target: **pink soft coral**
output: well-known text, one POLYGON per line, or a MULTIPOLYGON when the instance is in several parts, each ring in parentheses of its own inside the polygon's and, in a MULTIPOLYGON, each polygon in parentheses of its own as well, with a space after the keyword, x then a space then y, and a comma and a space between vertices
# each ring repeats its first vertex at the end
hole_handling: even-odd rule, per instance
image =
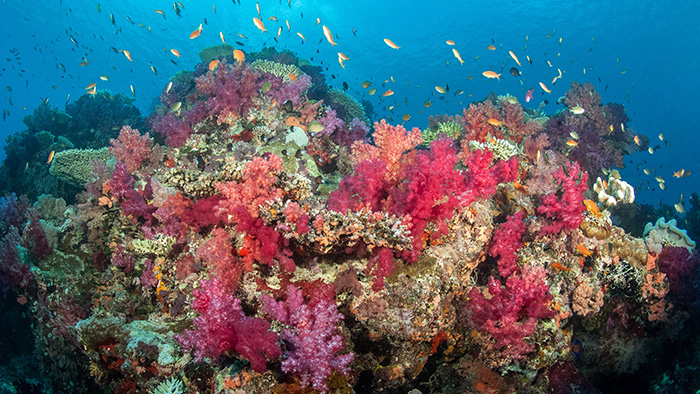
POLYGON ((121 129, 120 133, 117 139, 110 139, 111 146, 109 149, 110 153, 119 161, 123 161, 126 165, 129 172, 133 172, 140 168, 143 162, 146 161, 150 154, 152 143, 148 133, 142 136, 137 129, 132 129, 129 125, 124 125, 121 129))
POLYGON ((254 157, 250 162, 246 164, 243 170, 243 182, 232 181, 224 183, 220 183, 216 185, 217 189, 222 193, 225 199, 220 202, 219 206, 223 212, 231 216, 231 211, 238 206, 245 206, 251 217, 257 218, 259 207, 267 201, 283 197, 283 191, 274 185, 277 181, 277 176, 283 169, 281 157, 271 154, 267 159, 262 157, 254 157))
POLYGON ((209 96, 207 103, 208 115, 216 118, 219 124, 224 123, 231 124, 241 116, 245 116, 253 104, 252 100, 257 94, 262 83, 255 71, 245 64, 228 65, 223 60, 214 71, 209 71, 204 75, 197 78, 196 83, 197 88, 200 92, 209 96))
POLYGON ((287 345, 281 366, 284 372, 298 375, 301 380, 301 385, 304 389, 310 386, 322 393, 328 393, 327 379, 334 370, 343 374, 348 374, 350 370, 349 366, 354 358, 354 353, 341 354, 346 348, 343 337, 336 325, 344 317, 338 311, 334 299, 323 295, 333 292, 320 291, 313 294, 309 302, 305 303, 301 290, 291 285, 287 292, 286 300, 277 302, 271 296, 262 295, 263 309, 266 314, 282 324, 281 338, 287 345))
POLYGON ((361 141, 355 142, 352 146, 351 160, 356 165, 363 161, 378 158, 384 160, 387 166, 387 171, 385 175, 385 180, 391 184, 395 184, 399 180, 399 176, 405 166, 411 162, 412 154, 404 154, 422 143, 421 130, 417 128, 413 128, 409 133, 403 126, 390 126, 383 118, 379 123, 375 122, 374 126, 375 130, 373 136, 375 145, 371 145, 361 141))
POLYGON ((254 371, 261 372, 266 370, 266 358, 275 359, 282 354, 277 343, 278 336, 270 329, 270 323, 260 318, 246 317, 242 309, 240 300, 227 293, 218 279, 202 281, 200 288, 193 291, 194 299, 191 306, 201 314, 193 320, 196 330, 185 330, 184 334, 175 337, 186 350, 195 349, 195 361, 202 361, 204 357, 216 358, 231 350, 235 350, 249 360, 254 371))

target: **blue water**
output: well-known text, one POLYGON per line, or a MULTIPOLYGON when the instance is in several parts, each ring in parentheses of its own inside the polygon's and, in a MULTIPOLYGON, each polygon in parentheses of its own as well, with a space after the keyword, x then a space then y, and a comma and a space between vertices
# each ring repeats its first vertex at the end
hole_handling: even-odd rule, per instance
POLYGON ((229 43, 244 42, 243 51, 257 51, 264 45, 295 51, 298 55, 324 65, 329 83, 340 88, 345 81, 354 97, 370 99, 378 117, 391 116, 396 124, 406 112, 412 116, 407 126, 425 128, 429 114, 459 113, 470 101, 481 100, 491 91, 501 94, 511 93, 523 101, 526 89, 535 88, 535 101, 525 106, 535 107, 545 98, 550 102, 546 112, 555 112, 557 98, 565 93, 571 81, 593 82, 605 101, 624 103, 636 132, 650 137, 652 147, 658 143, 657 135, 661 132, 670 143, 651 155, 645 152, 631 156, 622 177, 637 186, 646 178, 656 190, 637 188, 639 201, 677 203, 680 194, 696 191, 700 168, 695 153, 698 147, 700 71, 700 1, 589 2, 581 1, 444 2, 439 6, 407 1, 290 1, 259 1, 260 10, 268 31, 262 35, 252 22, 257 13, 254 1, 185 1, 181 19, 176 16, 169 1, 49 1, 42 2, 4 1, 0 4, 1 97, 0 110, 9 112, 0 129, 1 138, 23 129, 22 118, 46 98, 63 110, 68 93, 74 102, 89 83, 98 82, 98 88, 131 95, 130 84, 135 88, 138 107, 145 116, 154 110, 155 99, 171 76, 180 70, 194 68, 201 48, 220 43, 219 31, 229 43), (396 92, 392 97, 369 96, 360 83, 369 79, 376 86, 393 77, 395 81, 378 88, 379 94, 389 88, 396 92), (655 168, 666 180, 666 191, 659 191, 654 180, 642 174, 642 168, 655 168), (507 53, 514 50, 523 64, 521 79, 508 75, 508 69, 516 64, 507 53), (338 45, 333 47, 323 38, 322 25, 329 26, 338 45), (504 71, 500 81, 487 79, 480 75, 485 70, 504 71), (453 40, 466 64, 460 65, 445 40, 453 40), (441 101, 434 86, 449 86, 451 91, 441 101), (350 57, 344 70, 336 61, 338 51, 350 57), (694 175, 676 180, 672 173, 683 168, 694 175), (188 35, 203 22, 202 36, 191 40, 188 35), (130 50, 134 62, 109 48, 130 50), (544 96, 537 82, 544 81, 553 92, 544 96), (383 42, 386 37, 402 47, 395 51, 383 42), (551 87, 558 68, 564 77, 551 87), (273 39, 281 25, 283 29, 278 44, 273 39), (180 59, 170 54, 169 48, 180 50, 180 59), (424 108, 425 99, 435 102, 433 108, 424 108), (451 93, 461 89, 467 93, 456 98, 451 93), (300 32, 307 38, 304 43, 295 33, 300 32), (497 49, 491 52, 485 48, 492 43, 497 49), (154 12, 162 8, 167 19, 154 12), (529 55, 534 64, 526 64, 525 55, 529 55), (109 82, 99 80, 100 75, 108 75, 109 82), (288 33, 285 20, 289 21, 292 30, 288 33), (84 58, 91 64, 79 67, 84 58), (274 15, 278 22, 267 19, 274 15))

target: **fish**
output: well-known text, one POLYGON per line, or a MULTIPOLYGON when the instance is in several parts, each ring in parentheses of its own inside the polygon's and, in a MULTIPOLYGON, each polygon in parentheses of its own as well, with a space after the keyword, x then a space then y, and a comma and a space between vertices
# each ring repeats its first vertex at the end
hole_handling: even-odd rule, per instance
POLYGON ((648 150, 649 154, 654 154, 654 149, 651 147, 649 147, 648 150))
POLYGON ((678 203, 674 204, 674 207, 679 214, 684 214, 685 212, 683 205, 681 203, 678 203))
POLYGON ((407 113, 403 115, 402 119, 405 121, 409 121, 411 118, 410 114, 407 113))
POLYGON ((316 133, 320 132, 324 130, 324 126, 318 121, 313 121, 309 123, 307 129, 309 132, 316 133))
POLYGON ((295 74, 290 72, 289 77, 292 82, 296 82, 297 78, 295 74))
POLYGON ((338 57, 338 61, 342 68, 345 68, 344 64, 344 60, 340 57, 338 57))
POLYGON ((173 112, 177 112, 180 111, 182 104, 182 102, 177 102, 173 104, 170 109, 172 113, 173 112))
POLYGON ((389 39, 385 38, 384 41, 386 44, 387 45, 394 49, 398 49, 402 47, 396 45, 394 42, 389 39))
POLYGON ((440 86, 435 86, 435 90, 439 93, 444 94, 446 93, 445 88, 444 88, 440 86))
POLYGON ((389 89, 390 90, 388 90, 382 94, 383 97, 387 97, 393 95, 394 93, 393 91, 389 89))
POLYGON ((135 89, 132 84, 131 86, 130 84, 130 89, 133 95, 135 96, 135 89))
MULTIPOLYGON (((338 45, 334 42, 332 34, 328 27, 325 25, 322 26, 324 35, 327 40, 331 45, 331 46, 338 45)), ((343 59, 346 60, 348 59, 343 59)))
POLYGON ((663 133, 659 133, 658 137, 660 141, 663 141, 664 139, 663 133))
POLYGON ((522 65, 517 57, 514 53, 513 51, 509 51, 509 54, 513 60, 515 60, 518 65, 518 66, 522 67, 522 65))
POLYGON ((557 262, 556 262, 552 264, 551 263, 551 267, 562 271, 570 271, 570 269, 557 262))
POLYGON ((534 64, 533 63, 530 57, 528 56, 530 55, 526 55, 526 59, 527 59, 530 65, 534 64))
POLYGON ((109 81, 109 79, 107 75, 103 75, 99 77, 101 78, 100 79, 104 81, 109 81))
POLYGON ((242 38, 247 40, 248 39, 247 36, 244 35, 240 33, 237 33, 238 36, 242 38))
POLYGON ((447 40, 446 43, 448 45, 454 46, 455 44, 455 42, 451 40, 447 40))
POLYGON ((665 190, 665 183, 661 182, 663 183, 659 183, 659 187, 661 190, 665 190))
POLYGON ((259 7, 259 2, 256 2, 256 10, 258 14, 259 18, 261 16, 260 5, 259 7))
POLYGON ((280 36, 282 31, 282 27, 280 26, 278 29, 278 31, 275 39, 278 40, 280 36))
POLYGON ((203 28, 201 23, 198 28, 191 33, 189 37, 191 38, 189 39, 194 39, 200 36, 201 33, 203 28))
POLYGON ((91 83, 85 87, 85 90, 88 90, 93 88, 96 87, 97 84, 95 83, 91 83))
POLYGON ((539 83, 540 87, 547 93, 551 93, 551 90, 548 89, 544 83, 540 82, 539 83))
POLYGON ((533 93, 535 89, 534 88, 529 90, 528 90, 526 94, 525 99, 526 103, 532 100, 533 100, 533 93))
POLYGON ((179 58, 180 56, 180 54, 178 50, 174 49, 170 49, 170 52, 175 56, 179 58))
POLYGON ((578 146, 578 142, 574 140, 568 140, 566 143, 566 145, 572 147, 576 147, 578 146))
POLYGON ((208 66, 209 70, 212 71, 217 68, 218 64, 219 64, 219 60, 217 59, 215 59, 211 61, 208 66))
POLYGON ((157 75, 157 71, 155 67, 152 65, 150 67, 152 71, 155 75, 157 75))
POLYGON ((52 161, 54 157, 55 151, 53 150, 49 153, 48 158, 46 164, 50 164, 52 161))
POLYGON ((344 60, 349 60, 349 58, 343 53, 338 53, 338 56, 344 60))
POLYGON ((500 80, 500 76, 502 75, 493 71, 485 71, 481 74, 487 78, 491 79, 495 79, 493 78, 500 80))
POLYGON ((502 122, 496 119, 492 118, 491 118, 487 120, 488 121, 486 122, 495 127, 500 127, 502 124, 502 122))
POLYGON ((577 132, 573 131, 568 134, 574 139, 577 140, 579 139, 579 136, 577 132))
POLYGON ((451 50, 453 51, 453 55, 460 61, 460 64, 464 64, 464 62, 461 57, 461 56, 458 51, 454 48, 451 50))
POLYGON ((297 35, 304 41, 306 41, 305 38, 302 33, 298 32, 297 31, 297 35))
POLYGON ((123 50, 123 53, 125 56, 129 61, 133 61, 132 58, 132 57, 129 51, 127 50, 123 50))
POLYGON ((316 23, 316 25, 319 25, 321 22, 320 18, 317 18, 316 23))
POLYGON ((272 85, 268 80, 261 85, 260 91, 263 93, 264 93, 268 92, 271 89, 272 85))
POLYGON ((633 139, 636 145, 641 146, 640 140, 638 135, 635 135, 633 139))
POLYGON ((255 17, 253 18, 254 24, 260 31, 261 29, 261 33, 263 33, 267 30, 264 25, 262 21, 259 18, 255 17))
POLYGON ((592 213, 597 217, 601 216, 598 205, 596 203, 589 199, 584 199, 583 202, 587 210, 592 213))
POLYGON ((682 169, 681 170, 674 172, 673 176, 677 178, 680 178, 684 176, 685 171, 686 170, 682 169))
POLYGON ((162 15, 164 19, 167 19, 165 14, 163 10, 158 9, 154 11, 156 13, 162 15))
POLYGON ((497 48, 493 45, 489 45, 488 47, 487 45, 487 50, 488 50, 492 51, 496 49, 497 48))
POLYGON ((223 44, 225 45, 226 43, 224 37, 223 32, 220 32, 220 38, 223 44))
POLYGON ((368 93, 370 95, 374 95, 376 93, 376 89, 374 88, 373 88, 369 90, 368 93))
POLYGON ((583 114, 585 111, 585 109, 579 105, 577 105, 574 107, 569 109, 571 112, 577 115, 583 114))
POLYGON ((343 81, 342 85, 343 85, 344 90, 346 90, 347 91, 349 87, 350 86, 346 83, 348 82, 343 81))
POLYGON ((582 244, 577 244, 576 248, 579 253, 587 257, 589 257, 593 255, 593 252, 591 251, 582 244))
POLYGON ((455 97, 459 95, 464 94, 464 90, 460 90, 462 89, 455 91, 454 95, 455 97))
POLYGON ((367 81, 363 82, 361 86, 364 88, 367 88, 371 86, 371 82, 370 81, 367 81))
POLYGON ((245 60, 245 56, 243 52, 244 51, 238 50, 240 49, 235 49, 233 52, 233 56, 235 60, 239 63, 241 63, 245 60))
POLYGON ((267 19, 270 20, 277 22, 279 20, 274 16, 272 16, 267 19))
POLYGON ((288 32, 291 31, 291 28, 288 20, 284 21, 286 22, 286 25, 288 29, 288 32))
POLYGON ((510 71, 511 75, 517 77, 521 75, 520 71, 515 67, 511 67, 509 71, 510 71))

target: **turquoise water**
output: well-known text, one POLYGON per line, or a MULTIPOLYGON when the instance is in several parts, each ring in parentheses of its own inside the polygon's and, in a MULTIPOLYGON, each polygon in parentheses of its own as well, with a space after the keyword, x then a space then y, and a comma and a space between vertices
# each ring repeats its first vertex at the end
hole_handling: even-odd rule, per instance
POLYGON ((200 48, 220 43, 219 31, 230 44, 240 40, 244 51, 258 51, 262 45, 295 51, 299 56, 325 66, 328 83, 339 88, 347 81, 350 93, 359 99, 368 98, 376 112, 373 122, 389 115, 398 123, 405 112, 413 116, 406 126, 425 128, 429 114, 460 113, 465 104, 482 99, 491 91, 501 94, 509 93, 523 100, 526 90, 535 88, 535 100, 525 107, 535 108, 542 99, 550 100, 546 112, 554 112, 556 99, 565 93, 571 81, 593 82, 605 102, 623 102, 637 132, 649 136, 652 147, 658 143, 657 135, 662 132, 669 142, 653 154, 639 153, 633 156, 622 176, 638 187, 645 178, 640 170, 656 168, 666 181, 666 191, 659 190, 653 179, 637 190, 638 199, 645 202, 675 204, 681 194, 699 190, 694 176, 672 179, 672 173, 681 169, 700 175, 696 152, 700 109, 698 101, 700 58, 696 53, 700 47, 700 3, 660 1, 600 3, 583 1, 481 2, 447 2, 436 6, 406 1, 358 2, 291 1, 291 7, 284 1, 259 1, 260 9, 268 31, 262 35, 252 22, 257 13, 254 2, 186 2, 179 19, 169 2, 115 2, 49 1, 31 6, 22 1, 3 1, 0 6, 4 21, 0 28, 2 59, 2 85, 12 87, 12 91, 1 89, 0 108, 11 112, 2 124, 2 137, 22 129, 21 118, 46 98, 62 110, 68 94, 76 101, 89 83, 98 82, 98 88, 131 95, 129 84, 135 86, 138 107, 144 115, 154 111, 155 99, 174 72, 194 67, 200 48), (396 94, 383 100, 379 94, 369 97, 361 85, 366 79, 378 84, 393 77, 396 82, 387 84, 396 94), (508 54, 511 49, 523 63, 521 79, 507 73, 515 64, 508 54), (443 101, 433 87, 437 85, 466 92, 461 96, 446 95, 443 101), (546 96, 538 86, 540 80, 549 85, 560 68, 563 76, 546 96), (337 36, 335 47, 324 40, 321 26, 326 25, 337 36), (465 63, 461 67, 445 40, 453 40, 465 63), (503 74, 500 81, 484 79, 480 73, 491 69, 503 74), (337 51, 349 56, 345 70, 337 63, 337 51), (203 22, 202 36, 190 41, 188 35, 203 22), (130 50, 132 62, 110 48, 130 50), (383 42, 386 37, 402 47, 395 51, 383 42), (180 59, 169 53, 171 47, 180 51, 180 59), (273 40, 279 27, 283 27, 278 43, 273 40), (428 98, 435 104, 427 110, 423 104, 428 98), (163 9, 166 19, 153 11, 163 9), (492 44, 498 48, 492 52, 485 48, 492 44), (109 82, 100 81, 101 74, 109 77, 109 82), (84 57, 91 63, 80 68, 84 57), (525 54, 533 60, 532 65, 526 63, 525 54), (285 20, 289 21, 292 31, 287 31, 285 20), (304 44, 296 32, 306 36, 304 44), (274 15, 278 22, 267 19, 274 15), (21 60, 15 59, 14 48, 21 60))

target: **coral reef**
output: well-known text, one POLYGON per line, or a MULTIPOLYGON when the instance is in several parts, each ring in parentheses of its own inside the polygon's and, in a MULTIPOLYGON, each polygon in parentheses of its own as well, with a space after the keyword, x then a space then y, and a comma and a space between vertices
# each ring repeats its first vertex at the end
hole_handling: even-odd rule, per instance
POLYGON ((523 108, 514 96, 489 97, 464 109, 461 115, 432 116, 426 129, 408 129, 382 119, 369 126, 369 109, 340 90, 329 90, 319 66, 272 48, 246 54, 248 61, 235 61, 228 46, 202 50, 202 63, 171 78, 146 126, 126 99, 98 92, 96 98, 81 98, 64 113, 43 103, 25 122, 29 128, 13 135, 1 175, 52 180, 56 193, 18 181, 5 181, 4 189, 19 191, 0 198, 0 303, 33 337, 31 347, 45 392, 173 393, 412 392, 419 390, 466 392, 591 392, 614 376, 657 367, 657 356, 697 319, 700 259, 688 234, 661 218, 638 238, 615 225, 622 205, 637 209, 632 188, 614 176, 588 183, 634 150, 623 106, 602 103, 591 85, 574 84, 562 102, 567 108, 551 117, 523 108), (96 129, 94 139, 83 141, 85 127, 96 129), (568 111, 578 105, 583 113, 568 111))

